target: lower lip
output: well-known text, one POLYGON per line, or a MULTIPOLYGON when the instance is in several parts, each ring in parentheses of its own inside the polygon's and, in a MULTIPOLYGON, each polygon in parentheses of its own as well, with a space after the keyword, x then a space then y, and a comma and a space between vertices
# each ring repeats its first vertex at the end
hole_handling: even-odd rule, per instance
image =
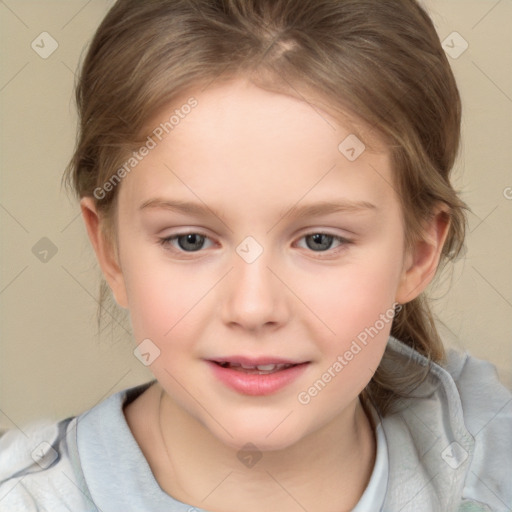
POLYGON ((225 368, 211 361, 206 361, 212 369, 214 374, 219 380, 232 389, 242 394, 254 396, 262 396, 271 394, 280 390, 298 378, 305 370, 309 363, 305 363, 272 373, 262 374, 247 373, 229 368, 225 368))

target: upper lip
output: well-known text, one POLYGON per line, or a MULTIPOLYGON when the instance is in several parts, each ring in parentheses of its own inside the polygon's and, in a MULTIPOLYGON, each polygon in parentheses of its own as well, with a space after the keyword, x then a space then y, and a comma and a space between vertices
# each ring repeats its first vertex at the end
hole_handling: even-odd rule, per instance
POLYGON ((223 363, 238 364, 248 366, 253 366, 268 365, 273 364, 278 365, 282 364, 289 365, 293 365, 302 364, 309 361, 295 361, 288 359, 281 358, 270 356, 250 357, 238 355, 233 356, 221 357, 213 358, 209 360, 218 363, 223 363))

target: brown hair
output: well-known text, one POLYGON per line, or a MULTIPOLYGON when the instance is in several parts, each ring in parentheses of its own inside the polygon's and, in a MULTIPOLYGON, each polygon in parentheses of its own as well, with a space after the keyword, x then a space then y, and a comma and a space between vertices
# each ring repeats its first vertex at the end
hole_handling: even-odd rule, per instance
MULTIPOLYGON (((422 7, 414 0, 222 0, 117 0, 95 33, 82 66, 76 88, 79 130, 75 152, 66 170, 65 181, 79 197, 94 196, 108 236, 112 237, 118 187, 113 187, 99 198, 94 195, 115 173, 147 135, 144 131, 153 115, 187 91, 212 82, 250 76, 260 86, 294 95, 309 91, 333 113, 350 114, 386 142, 394 171, 394 186, 402 205, 405 239, 407 248, 422 237, 422 227, 439 201, 449 208, 450 231, 442 251, 441 263, 456 257, 463 247, 466 225, 465 206, 451 186, 449 176, 459 148, 461 103, 455 79, 432 22, 422 7)), ((422 295, 403 305, 393 322, 391 334, 433 361, 443 362, 444 350, 426 298, 422 295)), ((405 378, 384 370, 391 357, 387 350, 382 362, 363 394, 363 398, 370 396, 384 415, 395 399, 403 393, 404 383, 418 382, 418 368, 405 378)), ((102 281, 102 298, 107 286, 102 281)), ((370 139, 363 137, 365 143, 370 148, 370 139)))

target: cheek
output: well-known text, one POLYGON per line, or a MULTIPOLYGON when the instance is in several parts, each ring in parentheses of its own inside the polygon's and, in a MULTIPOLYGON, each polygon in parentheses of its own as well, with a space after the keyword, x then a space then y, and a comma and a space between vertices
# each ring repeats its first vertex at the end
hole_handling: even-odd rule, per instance
MULTIPOLYGON (((400 274, 402 254, 396 249, 396 245, 383 241, 365 254, 335 272, 331 269, 326 270, 322 280, 317 280, 316 288, 310 281, 302 293, 308 293, 308 305, 322 321, 324 326, 316 319, 316 340, 322 355, 322 359, 317 377, 319 389, 325 384, 326 391, 322 391, 323 398, 317 401, 334 400, 336 404, 343 402, 344 397, 356 397, 367 384, 381 361, 391 329, 394 313, 395 293, 400 274), (317 286, 320 281, 324 286, 317 286)), ((315 336, 313 330, 310 335, 315 336)))
POLYGON ((186 314, 185 307, 188 302, 186 295, 190 292, 190 288, 183 285, 179 271, 172 271, 172 267, 166 266, 165 262, 156 259, 152 253, 154 249, 147 250, 126 245, 123 249, 123 273, 128 299, 131 322, 136 342, 146 338, 154 339, 157 344, 171 335, 178 320, 186 314))
POLYGON ((158 362, 172 368, 178 364, 182 356, 192 355, 204 329, 205 313, 211 304, 209 295, 219 277, 210 272, 202 273, 189 266, 168 262, 161 255, 155 256, 154 249, 146 252, 139 250, 130 257, 126 257, 126 271, 125 278, 132 329, 137 343, 147 338, 151 339, 159 348, 163 357, 158 362))
POLYGON ((310 307, 324 322, 328 328, 325 333, 331 334, 331 340, 348 340, 356 337, 359 333, 372 326, 379 320, 381 314, 391 315, 390 310, 393 306, 400 273, 399 255, 392 252, 375 251, 367 254, 362 258, 336 270, 330 269, 324 270, 324 276, 319 275, 315 280, 316 286, 312 281, 304 290, 310 307), (317 285, 323 283, 321 287, 317 285))
POLYGON ((380 363, 389 337, 394 316, 394 290, 393 269, 380 264, 373 267, 354 268, 324 289, 325 293, 316 297, 316 309, 322 312, 320 316, 329 327, 329 331, 322 327, 322 336, 316 335, 317 347, 321 353, 317 372, 297 397, 299 403, 309 405, 305 410, 310 414, 320 416, 328 410, 328 415, 333 417, 357 397, 368 384, 380 363))

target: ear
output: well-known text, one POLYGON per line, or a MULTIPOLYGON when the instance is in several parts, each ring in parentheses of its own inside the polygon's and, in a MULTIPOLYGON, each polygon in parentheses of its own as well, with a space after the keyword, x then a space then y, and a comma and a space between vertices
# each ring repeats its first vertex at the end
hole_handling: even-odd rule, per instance
POLYGON ((113 242, 109 242, 106 238, 102 228, 102 222, 100 216, 97 211, 94 201, 92 197, 85 197, 80 200, 80 205, 83 219, 92 245, 103 274, 112 292, 117 303, 123 308, 127 308, 128 304, 125 284, 122 272, 114 246, 113 242))
POLYGON ((440 259, 441 253, 449 231, 450 219, 447 205, 439 206, 435 208, 433 216, 425 226, 423 238, 416 243, 406 256, 400 282, 396 294, 396 302, 404 304, 419 296, 422 291, 424 291, 433 278, 437 269, 440 259))

